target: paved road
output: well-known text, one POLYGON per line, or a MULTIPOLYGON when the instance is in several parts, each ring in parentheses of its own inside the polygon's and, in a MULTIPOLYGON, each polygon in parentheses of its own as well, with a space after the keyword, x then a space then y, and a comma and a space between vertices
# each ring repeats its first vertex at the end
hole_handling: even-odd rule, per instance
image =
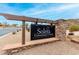
POLYGON ((47 44, 34 47, 30 49, 22 51, 23 52, 15 53, 15 55, 78 55, 79 53, 79 44, 74 43, 69 41, 57 41, 59 42, 51 43, 47 44))
POLYGON ((4 35, 11 32, 15 32, 21 28, 17 28, 13 27, 12 28, 8 27, 6 28, 0 28, 0 36, 4 35))

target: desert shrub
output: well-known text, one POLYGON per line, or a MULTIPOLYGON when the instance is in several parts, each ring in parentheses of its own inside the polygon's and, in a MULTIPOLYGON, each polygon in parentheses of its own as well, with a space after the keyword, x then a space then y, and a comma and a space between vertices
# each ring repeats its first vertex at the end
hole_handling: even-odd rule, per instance
POLYGON ((12 32, 13 35, 17 33, 16 32, 12 32))
POLYGON ((75 31, 79 31, 79 25, 73 25, 69 27, 69 31, 71 32, 75 31))
POLYGON ((19 30, 16 31, 19 32, 19 30))
POLYGON ((75 34, 71 32, 67 35, 73 35, 75 34))

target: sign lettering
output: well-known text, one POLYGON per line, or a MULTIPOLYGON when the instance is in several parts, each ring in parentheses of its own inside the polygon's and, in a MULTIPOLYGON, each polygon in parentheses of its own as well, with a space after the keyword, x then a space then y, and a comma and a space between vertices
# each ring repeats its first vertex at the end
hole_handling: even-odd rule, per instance
POLYGON ((54 25, 50 26, 52 25, 43 25, 35 24, 31 24, 31 40, 34 40, 46 38, 55 37, 55 26, 54 25))

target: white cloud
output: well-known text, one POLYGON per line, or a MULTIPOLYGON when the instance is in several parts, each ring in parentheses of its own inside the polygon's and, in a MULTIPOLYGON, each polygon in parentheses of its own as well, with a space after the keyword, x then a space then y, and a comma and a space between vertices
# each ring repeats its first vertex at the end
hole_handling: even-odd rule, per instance
POLYGON ((40 11, 41 7, 47 4, 40 4, 38 5, 34 4, 35 6, 31 8, 24 10, 21 12, 20 13, 20 14, 25 15, 28 13, 28 15, 30 15, 36 12, 36 11, 40 11))
POLYGON ((79 18, 79 12, 77 12, 71 17, 75 18, 79 18))
POLYGON ((61 11, 72 9, 78 7, 79 7, 79 4, 64 4, 66 5, 62 5, 55 9, 61 11))
POLYGON ((43 14, 49 12, 61 12, 71 10, 74 8, 79 7, 79 4, 62 4, 64 5, 54 6, 56 7, 50 6, 45 9, 41 9, 42 5, 38 7, 39 6, 32 8, 31 8, 22 12, 21 13, 25 15, 28 13, 28 15, 32 15, 30 16, 34 15, 32 16, 37 15, 43 14))
POLYGON ((16 8, 11 7, 6 4, 0 4, 0 13, 6 13, 13 14, 17 14, 17 12, 16 8))
POLYGON ((0 12, 4 12, 4 13, 16 14, 16 15, 25 15, 28 16, 29 15, 29 16, 37 16, 37 15, 43 15, 43 14, 47 14, 48 13, 49 14, 49 13, 53 13, 53 12, 61 13, 65 11, 68 11, 68 10, 73 10, 74 8, 79 7, 79 4, 62 4, 62 5, 54 6, 51 4, 51 6, 48 7, 45 7, 45 9, 43 7, 46 6, 47 4, 39 4, 39 5, 37 5, 35 4, 35 6, 29 9, 23 10, 22 12, 18 12, 18 10, 16 9, 17 7, 16 8, 11 7, 5 4, 0 4, 0 12), (41 8, 42 7, 42 8, 41 8), (18 12, 18 13, 17 12, 18 12))

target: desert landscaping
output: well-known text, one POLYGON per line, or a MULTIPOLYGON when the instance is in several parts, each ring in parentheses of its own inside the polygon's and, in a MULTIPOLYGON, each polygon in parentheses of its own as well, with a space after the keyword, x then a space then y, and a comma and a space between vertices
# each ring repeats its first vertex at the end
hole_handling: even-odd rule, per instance
MULTIPOLYGON (((47 54, 45 55, 50 55, 54 54, 59 55, 64 55, 62 54, 66 55, 65 54, 69 55, 70 54, 74 55, 75 54, 79 54, 78 51, 79 53, 79 45, 78 47, 79 39, 79 31, 78 24, 79 24, 78 20, 63 20, 62 24, 60 25, 64 24, 66 24, 62 26, 66 28, 64 28, 65 30, 64 34, 65 33, 67 34, 65 35, 66 39, 63 37, 64 39, 61 40, 61 39, 57 39, 61 37, 62 38, 63 33, 62 35, 63 31, 61 34, 61 36, 57 36, 52 38, 50 38, 39 40, 32 41, 30 40, 31 38, 30 34, 31 36, 30 31, 28 32, 27 28, 25 32, 26 32, 26 34, 25 38, 26 44, 30 44, 38 42, 43 42, 47 40, 49 41, 53 41, 45 44, 32 46, 25 50, 25 49, 17 53, 11 53, 14 55, 30 55, 34 54, 35 55, 40 55, 38 54, 42 55, 47 54), (57 42, 52 42, 55 41, 57 42)), ((0 53, 1 55, 5 54, 7 54, 2 51, 1 51, 4 47, 5 48, 6 45, 10 45, 10 46, 15 44, 20 45, 21 45, 22 34, 21 36, 22 32, 22 30, 21 30, 17 32, 17 29, 15 33, 11 32, 6 35, 0 37, 0 46, 1 50, 0 48, 0 53)), ((58 29, 56 33, 59 31, 58 29)), ((59 28, 61 29, 60 26, 59 28)), ((56 35, 58 35, 57 33, 56 35)))

